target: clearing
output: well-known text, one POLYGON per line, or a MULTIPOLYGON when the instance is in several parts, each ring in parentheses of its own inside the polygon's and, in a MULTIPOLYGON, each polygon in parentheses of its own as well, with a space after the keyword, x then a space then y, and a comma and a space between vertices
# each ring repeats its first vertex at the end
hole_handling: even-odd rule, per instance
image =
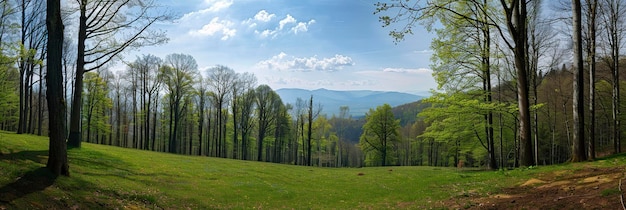
POLYGON ((501 171, 460 170, 452 168, 416 167, 328 168, 307 167, 249 161, 167 154, 84 143, 82 148, 69 150, 71 177, 54 177, 44 168, 47 157, 47 138, 0 131, 0 209, 278 209, 461 209, 465 208, 498 209, 621 209, 619 182, 624 178, 626 155, 615 156, 593 162, 547 166, 501 171))

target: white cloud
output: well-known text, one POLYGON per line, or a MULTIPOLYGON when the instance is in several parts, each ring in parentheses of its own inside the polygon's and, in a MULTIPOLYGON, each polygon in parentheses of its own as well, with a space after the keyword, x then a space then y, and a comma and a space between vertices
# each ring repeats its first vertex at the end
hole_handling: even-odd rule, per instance
POLYGON ((263 10, 262 10, 258 12, 254 17, 255 20, 263 22, 269 22, 274 16, 275 18, 275 14, 268 13, 267 11, 263 10))
POLYGON ((185 22, 195 20, 201 20, 206 18, 205 15, 212 13, 214 13, 227 8, 231 5, 233 4, 233 0, 205 0, 205 4, 209 7, 201 10, 190 12, 185 14, 179 19, 181 22, 185 22))
POLYGON ((295 34, 298 34, 298 32, 307 32, 308 30, 309 25, 315 23, 315 20, 310 20, 310 21, 306 23, 304 22, 300 22, 290 30, 295 34))
POLYGON ((189 32, 191 35, 198 36, 213 36, 220 33, 222 34, 221 40, 227 40, 232 37, 236 35, 236 29, 232 28, 233 24, 231 21, 225 20, 221 20, 220 21, 218 17, 214 17, 208 24, 204 25, 201 29, 197 30, 193 30, 189 32))
POLYGON ((259 35, 261 38, 265 38, 270 37, 270 36, 275 37, 277 33, 277 31, 273 30, 266 29, 261 32, 260 32, 257 30, 255 30, 255 34, 259 35))
POLYGON ((355 64, 350 57, 342 55, 337 54, 333 57, 325 58, 321 58, 321 59, 316 56, 310 57, 300 57, 288 56, 286 53, 282 52, 280 54, 276 55, 269 59, 258 62, 256 66, 265 69, 283 71, 337 71, 342 69, 346 66, 352 66, 355 64))
POLYGON ((207 10, 211 12, 215 12, 228 8, 233 4, 233 0, 205 0, 205 2, 207 5, 211 5, 207 10))
POLYGON ((297 20, 294 18, 289 14, 287 14, 287 16, 283 19, 279 21, 279 30, 282 30, 286 24, 292 23, 296 23, 297 20))

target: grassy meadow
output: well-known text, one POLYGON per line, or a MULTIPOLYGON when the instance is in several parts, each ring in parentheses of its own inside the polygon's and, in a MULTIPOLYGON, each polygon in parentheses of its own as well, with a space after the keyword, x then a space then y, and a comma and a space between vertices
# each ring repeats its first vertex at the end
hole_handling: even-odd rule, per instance
MULTIPOLYGON (((487 195, 497 193, 500 188, 518 185, 539 172, 577 166, 569 165, 500 171, 460 170, 453 168, 417 167, 328 168, 309 167, 215 158, 175 155, 84 143, 82 148, 69 150, 71 177, 51 177, 44 168, 47 156, 47 138, 35 136, 0 132, 0 209, 74 208, 85 209, 259 209, 403 209, 445 208, 441 202, 455 197, 473 195, 487 195)), ((616 160, 597 163, 612 165, 616 160)), ((622 157, 620 164, 625 163, 622 157)))

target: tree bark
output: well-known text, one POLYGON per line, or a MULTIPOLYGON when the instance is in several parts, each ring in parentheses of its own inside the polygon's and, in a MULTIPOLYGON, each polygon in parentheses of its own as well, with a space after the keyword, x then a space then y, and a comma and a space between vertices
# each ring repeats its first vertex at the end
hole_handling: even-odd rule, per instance
POLYGON ((48 54, 47 62, 48 72, 46 77, 47 85, 47 101, 49 109, 50 142, 49 147, 49 156, 47 164, 47 168, 57 175, 70 176, 65 138, 66 131, 65 118, 65 103, 63 91, 63 86, 62 63, 61 59, 62 55, 63 31, 64 28, 61 17, 60 0, 47 0, 47 11, 46 22, 48 33, 48 44, 47 42, 48 54))
POLYGON ((87 25, 86 8, 86 0, 81 0, 80 7, 79 27, 78 34, 77 57, 76 70, 75 74, 73 98, 72 103, 70 117, 70 129, 69 138, 67 143, 68 147, 81 147, 82 138, 81 131, 81 116, 82 98, 83 82, 83 78, 85 63, 85 45, 87 25))
POLYGON ((582 35, 581 0, 572 0, 573 18, 573 37, 574 45, 573 49, 574 53, 573 72, 574 70, 573 89, 573 131, 572 153, 571 162, 578 162, 586 160, 586 155, 584 145, 585 142, 584 137, 584 92, 584 80, 583 76, 584 72, 582 54, 582 35))

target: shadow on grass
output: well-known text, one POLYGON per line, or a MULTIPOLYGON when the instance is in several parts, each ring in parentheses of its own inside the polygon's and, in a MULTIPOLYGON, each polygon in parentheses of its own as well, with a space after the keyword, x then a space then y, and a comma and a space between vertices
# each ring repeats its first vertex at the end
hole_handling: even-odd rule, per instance
POLYGON ((15 152, 11 151, 11 153, 7 154, 1 154, 0 152, 0 161, 3 160, 15 161, 18 160, 28 160, 32 161, 36 163, 40 163, 45 164, 47 160, 48 152, 47 150, 41 150, 37 151, 23 151, 15 152))
POLYGON ((45 167, 41 167, 34 170, 27 172, 22 176, 17 178, 15 181, 4 186, 0 187, 0 203, 10 203, 15 200, 23 197, 32 193, 38 192, 42 191, 53 184, 57 177, 57 176, 52 173, 45 167))

